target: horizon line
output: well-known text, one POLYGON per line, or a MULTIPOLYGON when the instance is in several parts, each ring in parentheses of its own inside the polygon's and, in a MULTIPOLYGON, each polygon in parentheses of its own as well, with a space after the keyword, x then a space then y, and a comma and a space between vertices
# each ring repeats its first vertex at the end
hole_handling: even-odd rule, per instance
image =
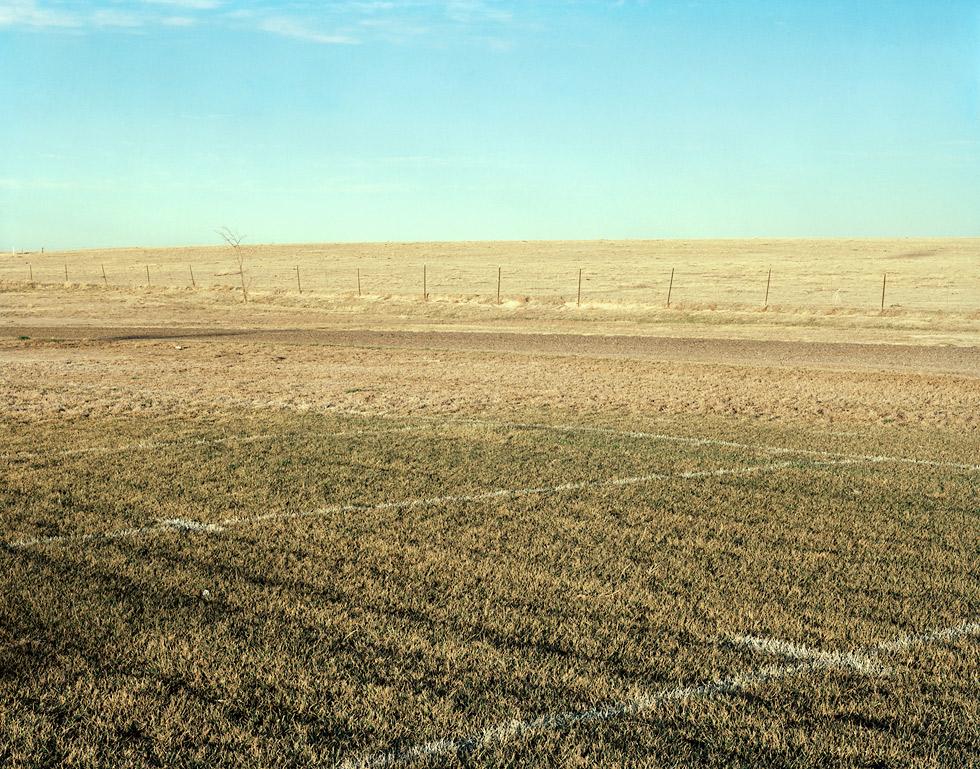
MULTIPOLYGON (((352 240, 318 241, 308 240, 286 241, 250 241, 243 239, 242 246, 253 247, 310 246, 334 245, 339 246, 374 245, 425 245, 479 244, 556 243, 610 243, 615 242, 632 243, 655 242, 745 242, 758 241, 791 242, 815 241, 828 242, 855 241, 961 241, 980 240, 980 234, 972 235, 900 235, 820 236, 770 236, 666 237, 576 238, 533 238, 397 240, 352 240)), ((69 248, 37 249, 22 250, 13 248, 0 252, 4 256, 75 253, 102 251, 125 251, 129 250, 154 251, 177 249, 228 248, 228 244, 221 242, 208 243, 191 243, 145 246, 136 244, 74 247, 69 248)))

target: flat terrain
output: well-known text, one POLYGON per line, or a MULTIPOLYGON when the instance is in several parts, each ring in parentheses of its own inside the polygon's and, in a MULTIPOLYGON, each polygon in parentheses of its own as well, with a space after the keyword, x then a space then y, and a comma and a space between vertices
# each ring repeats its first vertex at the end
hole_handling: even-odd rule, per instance
MULTIPOLYGON (((980 767, 980 346, 975 294, 956 311, 719 307, 631 308, 622 296, 599 308, 529 302, 507 308, 490 302, 270 294, 245 304, 231 290, 7 283, 0 296, 0 766, 494 766, 980 767)), ((888 249, 872 257, 919 264, 927 246, 912 243, 904 260, 888 249)), ((545 256, 571 260, 566 248, 547 246, 545 256)))
MULTIPOLYGON (((681 307, 762 307, 770 282, 768 305, 781 308, 880 309, 882 274, 889 273, 885 307, 910 311, 976 313, 980 282, 980 239, 893 239, 871 240, 518 241, 514 242, 386 243, 255 245, 243 243, 246 288, 259 298, 283 294, 316 298, 360 295, 378 300, 422 297, 424 283, 431 299, 479 304, 496 300, 498 267, 502 302, 512 307, 530 304, 551 307, 578 301, 578 270, 582 270, 582 301, 596 308, 611 305, 636 311, 665 304, 669 289, 673 305, 681 307)), ((240 291, 241 282, 232 248, 223 246, 156 249, 140 248, 0 255, 0 280, 103 285, 129 288, 176 287, 240 291)))

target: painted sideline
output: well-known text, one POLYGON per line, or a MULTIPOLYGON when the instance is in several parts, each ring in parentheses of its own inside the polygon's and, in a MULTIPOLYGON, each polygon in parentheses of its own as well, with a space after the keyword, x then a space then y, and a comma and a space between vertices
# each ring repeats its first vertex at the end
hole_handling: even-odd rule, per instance
POLYGON ((826 669, 837 668, 850 668, 865 675, 884 675, 891 671, 873 656, 856 652, 824 651, 783 640, 749 635, 741 635, 732 639, 732 643, 747 647, 752 651, 788 657, 797 660, 805 660, 814 666, 826 669))
MULTIPOLYGON (((416 745, 402 750, 377 753, 350 759, 335 765, 336 769, 373 769, 404 764, 431 756, 443 756, 514 740, 526 734, 564 730, 576 725, 604 721, 641 714, 663 703, 714 696, 743 690, 759 684, 826 669, 837 653, 817 651, 786 642, 772 641, 787 656, 802 660, 799 664, 766 667, 747 673, 691 686, 683 686, 651 694, 642 694, 624 701, 588 710, 558 712, 527 720, 513 720, 495 725, 462 737, 448 737, 416 745)), ((980 622, 967 621, 957 625, 910 636, 904 636, 867 648, 841 654, 856 660, 866 659, 877 650, 905 650, 967 635, 980 635, 980 622)), ((882 671, 874 667, 848 665, 862 675, 879 675, 882 671)), ((770 640, 741 635, 734 640, 752 638, 753 642, 770 640)))
MULTIPOLYGON (((234 435, 215 438, 202 438, 191 440, 141 441, 115 446, 102 446, 68 449, 56 453, 52 456, 70 456, 90 454, 108 454, 182 446, 218 445, 231 443, 238 444, 246 444, 290 436, 291 432, 272 432, 240 436, 234 435)), ((423 430, 423 425, 414 426, 393 427, 374 430, 348 430, 337 432, 325 432, 319 434, 328 437, 364 436, 423 430)), ((25 460, 50 457, 52 454, 37 452, 16 452, 0 456, 0 460, 11 461, 25 460)), ((185 433, 183 437, 189 437, 190 433, 185 433)), ((308 435, 311 431, 306 431, 303 435, 308 435)))
POLYGON ((744 475, 782 469, 798 463, 783 461, 774 463, 743 468, 723 468, 714 470, 692 471, 672 475, 656 473, 604 480, 571 482, 549 487, 533 487, 513 489, 501 489, 465 495, 446 495, 367 505, 333 505, 314 510, 291 513, 276 513, 243 518, 221 520, 220 525, 229 527, 247 525, 273 520, 286 520, 295 518, 314 517, 347 512, 359 512, 389 510, 431 506, 449 503, 467 503, 566 492, 594 488, 630 486, 659 480, 696 479, 729 475, 744 475))
POLYGON ((937 630, 927 631, 922 633, 904 636, 881 643, 876 648, 881 651, 888 652, 899 652, 907 649, 931 644, 937 641, 942 641, 965 635, 980 635, 980 621, 965 621, 957 625, 937 630))
POLYGON ((694 446, 712 446, 750 450, 781 454, 791 454, 846 459, 857 462, 880 463, 896 463, 935 467, 944 467, 980 473, 980 465, 960 463, 946 461, 884 455, 864 455, 830 451, 776 446, 765 444, 751 444, 710 438, 682 436, 672 434, 622 430, 594 426, 558 425, 543 423, 503 422, 467 418, 451 420, 455 422, 520 429, 565 432, 581 432, 612 435, 631 438, 681 443, 694 446))
POLYGON ((677 687, 654 694, 641 695, 626 701, 588 710, 552 713, 529 720, 514 720, 489 727, 464 737, 440 739, 395 752, 376 754, 348 760, 337 765, 337 769, 374 769, 378 767, 393 766, 432 756, 458 753, 495 743, 505 743, 527 734, 546 731, 561 731, 577 725, 642 714, 659 704, 696 698, 706 698, 714 695, 737 691, 757 684, 807 671, 807 665, 765 667, 755 672, 694 686, 677 687))
MULTIPOLYGON (((325 434, 331 437, 343 437, 417 431, 424 429, 425 425, 435 423, 442 425, 467 424, 490 427, 575 433, 579 432, 610 435, 637 439, 679 443, 695 446, 712 446, 781 454, 843 459, 871 463, 893 463, 956 469, 980 473, 980 465, 947 461, 885 455, 865 455, 831 451, 746 443, 719 439, 592 426, 487 420, 475 418, 452 418, 415 416, 409 418, 421 420, 423 424, 402 426, 375 430, 347 430, 325 434)), ((183 445, 207 445, 239 442, 246 443, 273 439, 290 433, 261 433, 247 436, 228 436, 212 439, 199 439, 191 441, 143 441, 117 446, 71 449, 58 452, 55 456, 68 456, 92 453, 106 454, 183 445)), ((39 458, 51 456, 37 451, 0 455, 0 459, 6 461, 39 458)), ((378 419, 392 419, 392 417, 357 411, 339 413, 378 419)))
MULTIPOLYGON (((286 513, 272 513, 240 518, 229 518, 213 523, 200 522, 187 519, 171 519, 155 522, 147 526, 84 534, 26 538, 7 543, 7 547, 22 548, 40 545, 145 536, 175 530, 215 532, 226 528, 309 517, 318 517, 340 513, 394 510, 433 506, 450 503, 466 503, 568 492, 582 489, 629 486, 655 481, 702 479, 712 477, 749 475, 755 473, 773 471, 800 464, 792 461, 782 461, 765 465, 687 472, 672 475, 657 473, 612 479, 571 482, 549 487, 532 487, 512 489, 500 489, 472 494, 435 496, 365 505, 351 504, 326 506, 312 510, 286 513)), ((810 462, 809 466, 841 464, 837 462, 810 462)))

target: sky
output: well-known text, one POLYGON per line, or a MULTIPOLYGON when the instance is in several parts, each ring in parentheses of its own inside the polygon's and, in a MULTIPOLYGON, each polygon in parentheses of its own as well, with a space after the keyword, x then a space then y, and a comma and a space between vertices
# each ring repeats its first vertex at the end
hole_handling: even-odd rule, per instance
POLYGON ((763 237, 980 236, 980 0, 839 1, 507 0, 109 0, 0 0, 0 250, 219 243, 215 230, 226 225, 254 242, 763 237))

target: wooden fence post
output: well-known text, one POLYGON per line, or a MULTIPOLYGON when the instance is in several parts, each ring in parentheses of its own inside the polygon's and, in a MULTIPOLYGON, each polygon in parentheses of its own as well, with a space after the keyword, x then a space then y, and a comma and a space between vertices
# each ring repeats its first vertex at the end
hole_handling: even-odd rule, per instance
POLYGON ((765 295, 764 308, 768 308, 768 298, 770 289, 771 275, 772 270, 770 266, 768 273, 767 279, 767 283, 765 295))
POLYGON ((101 269, 103 277, 104 285, 107 286, 107 276, 104 268, 104 264, 101 264, 101 269))
POLYGON ((302 294, 301 282, 300 277, 300 273, 298 265, 295 266, 296 278, 297 286, 299 294, 302 294))
POLYGON ((578 284, 577 303, 577 307, 580 307, 581 299, 582 272, 582 268, 579 268, 578 275, 578 284))
POLYGON ((669 308, 670 306, 673 280, 674 276, 674 268, 672 268, 671 271, 669 286, 667 298, 666 307, 669 308))
POLYGON ((427 291, 427 276, 426 265, 423 265, 423 300, 427 301, 428 296, 427 291))
POLYGON ((887 272, 883 274, 882 288, 881 299, 881 311, 884 312, 885 300, 885 293, 887 276, 887 272))
POLYGON ((150 275, 148 265, 145 265, 147 283, 147 287, 150 287, 151 283, 150 279, 150 275))
POLYGON ((32 267, 32 266, 29 262, 29 281, 32 286, 34 285, 32 267))
POLYGON ((188 265, 191 279, 192 283, 192 288, 196 288, 196 282, 194 277, 192 265, 188 265))
POLYGON ((357 268, 357 287, 358 297, 362 296, 361 285, 360 270, 361 269, 357 268))
POLYGON ((67 263, 65 263, 64 266, 65 283, 69 282, 67 266, 67 263))

